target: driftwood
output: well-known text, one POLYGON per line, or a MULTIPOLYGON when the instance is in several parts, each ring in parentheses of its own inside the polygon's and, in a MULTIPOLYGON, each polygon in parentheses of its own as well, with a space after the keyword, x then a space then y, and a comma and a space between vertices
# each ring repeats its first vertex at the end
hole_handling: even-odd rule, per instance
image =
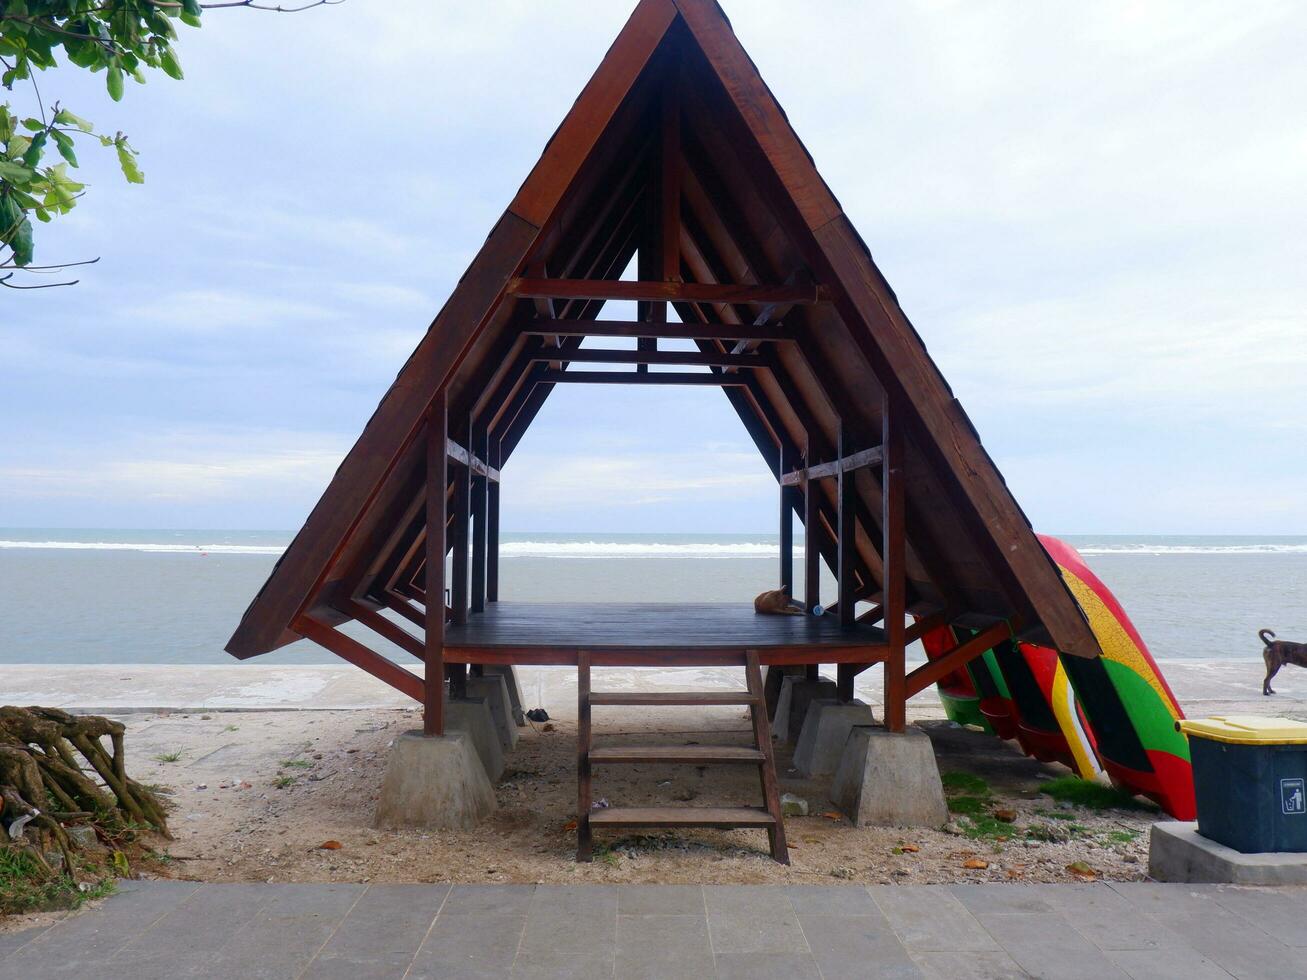
POLYGON ((33 845, 22 831, 30 825, 51 839, 62 854, 65 868, 72 870, 72 844, 60 821, 89 820, 108 830, 133 826, 148 827, 169 838, 163 805, 153 792, 126 776, 124 725, 99 716, 76 716, 53 708, 0 706, 0 828, 0 845, 24 850, 43 871, 54 874, 40 848, 33 845))

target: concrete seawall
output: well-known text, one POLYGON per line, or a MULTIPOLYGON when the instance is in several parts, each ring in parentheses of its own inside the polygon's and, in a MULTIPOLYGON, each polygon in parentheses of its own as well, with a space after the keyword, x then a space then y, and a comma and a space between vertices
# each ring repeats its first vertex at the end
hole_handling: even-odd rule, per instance
MULTIPOLYGON (((350 665, 273 665, 257 663, 235 663, 228 665, 0 665, 0 704, 35 704, 101 713, 124 713, 141 711, 324 710, 415 707, 414 702, 350 665)), ((1275 678, 1276 696, 1261 697, 1262 663, 1249 661, 1160 660, 1162 672, 1189 715, 1272 714, 1307 719, 1307 672, 1287 667, 1275 678)), ((733 668, 615 669, 597 669, 596 683, 610 689, 733 687, 741 684, 741 671, 733 668)), ((528 707, 543 706, 553 715, 567 718, 575 713, 575 669, 519 667, 519 679, 528 707)), ((910 702, 912 718, 941 717, 942 711, 933 687, 910 702)), ((881 701, 880 672, 873 668, 859 677, 858 696, 878 707, 881 701)), ((408 667, 420 675, 421 664, 408 667)))

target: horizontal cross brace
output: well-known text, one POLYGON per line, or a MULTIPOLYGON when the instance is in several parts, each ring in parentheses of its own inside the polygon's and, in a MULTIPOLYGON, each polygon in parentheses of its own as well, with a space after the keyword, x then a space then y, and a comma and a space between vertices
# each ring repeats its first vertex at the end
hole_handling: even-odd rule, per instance
POLYGON ((507 292, 520 298, 547 298, 597 301, 691 302, 717 304, 814 304, 828 300, 825 291, 820 286, 685 283, 661 281, 641 281, 515 278, 509 281, 507 292))
POLYGON ((814 465, 802 470, 795 470, 782 476, 781 482, 782 486, 799 486, 804 479, 813 480, 837 477, 841 470, 848 472, 862 468, 881 465, 883 461, 883 451, 881 446, 853 453, 839 460, 814 465))
POLYGON ((486 477, 492 482, 499 482, 500 478, 499 470, 489 466, 479 458, 469 454, 467 450, 452 439, 447 439, 447 453, 449 458, 460 465, 467 466, 471 457, 473 471, 476 475, 486 477))
POLYGON ((578 349, 569 351, 549 350, 532 353, 530 360, 537 362, 562 361, 572 363, 679 365, 709 366, 747 368, 767 368, 771 366, 771 359, 755 354, 744 355, 682 351, 598 350, 591 349, 578 349))
POLYGON ((713 323, 706 324, 652 323, 627 321, 581 320, 570 319, 550 320, 544 319, 527 322, 521 326, 522 333, 535 336, 592 337, 657 337, 673 339, 718 339, 726 341, 789 341, 795 338, 782 324, 744 325, 713 323))
POLYGON ((1015 630, 1020 628, 1021 617, 1017 616, 1010 622, 998 622, 961 643, 945 654, 913 670, 905 679, 906 696, 910 698, 981 655, 1012 635, 1015 630))
POLYGON ((566 383, 632 385, 663 385, 733 387, 745 386, 747 382, 742 374, 729 375, 704 373, 654 372, 638 372, 570 371, 547 370, 538 377, 539 383, 566 383))

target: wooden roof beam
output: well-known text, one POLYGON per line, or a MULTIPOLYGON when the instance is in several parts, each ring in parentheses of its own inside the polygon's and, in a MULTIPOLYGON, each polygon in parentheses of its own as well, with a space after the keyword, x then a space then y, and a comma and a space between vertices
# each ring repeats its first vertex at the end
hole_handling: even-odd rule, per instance
POLYGON ((557 361, 560 357, 570 363, 670 365, 724 367, 751 369, 768 369, 775 363, 771 358, 756 354, 709 353, 690 351, 657 351, 578 349, 561 354, 556 351, 530 353, 526 358, 533 362, 557 361))
POLYGON ((741 387, 747 385, 742 375, 724 375, 715 373, 651 372, 559 371, 551 370, 542 373, 538 382, 551 384, 564 383, 629 385, 661 385, 727 387, 741 387))
POLYGON ((750 325, 722 323, 691 324, 679 323, 654 324, 628 321, 578 320, 535 320, 522 324, 519 328, 523 334, 534 336, 609 337, 634 338, 651 335, 671 339, 719 339, 730 342, 743 341, 793 341, 794 335, 780 323, 757 323, 750 325))
POLYGON ((524 299, 543 297, 558 299, 597 301, 686 302, 717 304, 778 304, 811 305, 829 301, 825 287, 817 285, 752 285, 709 283, 570 279, 536 279, 519 277, 509 280, 507 294, 524 299))

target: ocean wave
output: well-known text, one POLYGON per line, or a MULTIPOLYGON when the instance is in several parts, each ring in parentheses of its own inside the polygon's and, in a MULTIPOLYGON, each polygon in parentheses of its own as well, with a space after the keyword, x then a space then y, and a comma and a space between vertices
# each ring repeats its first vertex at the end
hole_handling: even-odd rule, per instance
POLYGON ((500 556, 506 558, 521 557, 576 558, 643 557, 773 557, 779 554, 779 545, 761 542, 701 543, 686 543, 571 541, 566 542, 510 541, 500 543, 500 556))
POLYGON ((1206 544, 1172 545, 1136 543, 1130 544, 1123 543, 1110 545, 1086 545, 1076 546, 1076 550, 1083 556, 1116 556, 1227 555, 1307 554, 1307 543, 1239 543, 1224 545, 1206 544))
POLYGON ((101 542, 0 540, 0 550, 16 549, 126 551, 157 553, 198 554, 268 555, 277 556, 284 552, 285 546, 272 545, 194 544, 142 542, 101 542))

